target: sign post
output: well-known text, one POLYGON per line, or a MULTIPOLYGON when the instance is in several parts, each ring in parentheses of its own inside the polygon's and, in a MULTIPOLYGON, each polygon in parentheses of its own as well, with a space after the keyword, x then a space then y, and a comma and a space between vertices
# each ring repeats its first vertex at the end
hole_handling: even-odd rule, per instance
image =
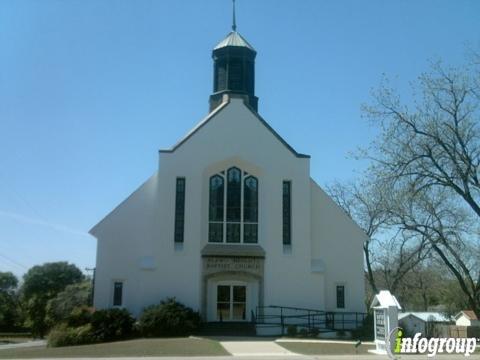
MULTIPOLYGON (((383 290, 374 297, 371 306, 374 312, 374 329, 376 350, 371 350, 372 353, 385 355, 387 352, 387 346, 388 338, 393 330, 398 327, 398 310, 402 309, 396 298, 388 290, 383 290)), ((393 347, 393 344, 389 345, 393 347)))

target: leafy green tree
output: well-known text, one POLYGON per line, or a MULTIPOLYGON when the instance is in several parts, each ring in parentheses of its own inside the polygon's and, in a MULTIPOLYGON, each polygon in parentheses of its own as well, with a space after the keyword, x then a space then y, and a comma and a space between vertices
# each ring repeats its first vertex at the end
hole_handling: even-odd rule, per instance
POLYGON ((54 262, 32 267, 24 276, 24 282, 21 288, 21 294, 25 304, 27 319, 27 324, 31 327, 32 333, 36 336, 43 338, 49 327, 46 318, 46 310, 48 301, 54 298, 69 285, 84 281, 84 276, 80 270, 74 265, 66 262, 54 262))
POLYGON ((72 313, 73 309, 88 305, 91 288, 91 281, 84 281, 70 285, 69 285, 54 298, 48 301, 46 311, 47 320, 48 324, 53 325, 66 320, 72 313))
POLYGON ((15 291, 18 285, 18 280, 13 273, 9 272, 0 272, 0 330, 7 331, 15 328, 18 317, 18 301, 17 296, 15 291))

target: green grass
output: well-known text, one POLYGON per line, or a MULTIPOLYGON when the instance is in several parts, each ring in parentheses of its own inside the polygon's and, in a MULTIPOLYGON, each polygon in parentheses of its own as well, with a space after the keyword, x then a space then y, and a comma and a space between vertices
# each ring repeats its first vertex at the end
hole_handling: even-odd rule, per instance
POLYGON ((229 355, 218 342, 212 340, 189 338, 170 338, 166 339, 141 339, 99 344, 55 348, 37 347, 0 350, 0 359, 39 358, 80 357, 121 357, 134 356, 138 357, 145 356, 214 356, 229 355))
POLYGON ((369 349, 373 349, 376 347, 373 345, 361 345, 356 349, 354 345, 352 344, 311 343, 295 342, 278 342, 277 344, 293 352, 305 355, 346 355, 363 354, 367 354, 369 349))

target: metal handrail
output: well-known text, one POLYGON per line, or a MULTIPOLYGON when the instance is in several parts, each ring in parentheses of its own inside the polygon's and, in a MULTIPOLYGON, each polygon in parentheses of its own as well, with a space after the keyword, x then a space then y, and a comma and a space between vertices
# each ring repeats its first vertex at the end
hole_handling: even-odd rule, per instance
POLYGON ((356 312, 336 312, 294 307, 288 307, 272 305, 270 306, 257 306, 256 310, 255 319, 256 323, 265 325, 276 326, 281 326, 283 334, 286 326, 292 325, 309 330, 346 330, 358 327, 362 325, 367 315, 366 313, 356 312), (270 309, 280 311, 276 314, 265 314, 265 311, 270 309), (288 314, 289 311, 298 311, 304 313, 296 314, 288 314))

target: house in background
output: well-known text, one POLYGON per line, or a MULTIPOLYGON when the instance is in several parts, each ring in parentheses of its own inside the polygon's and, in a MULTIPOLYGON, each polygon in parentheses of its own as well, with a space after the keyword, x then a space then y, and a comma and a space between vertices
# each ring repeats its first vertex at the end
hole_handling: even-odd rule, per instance
POLYGON ((457 326, 480 326, 480 321, 476 315, 472 310, 462 310, 464 311, 460 311, 456 316, 455 314, 455 322, 457 326))
MULTIPOLYGON (((310 156, 299 153, 282 138, 259 114, 254 88, 256 50, 232 26, 232 31, 213 50, 214 72, 209 114, 170 150, 160 150, 158 170, 89 232, 97 238, 97 253, 94 304, 96 308, 125 307, 137 317, 146 306, 158 303, 167 297, 172 297, 201 313, 204 320, 209 322, 226 321, 247 322, 264 306, 275 305, 338 312, 365 312, 363 246, 367 236, 321 188, 310 176, 310 156)), ((299 128, 302 119, 296 118, 299 128)))
POLYGON ((425 336, 429 335, 429 330, 427 327, 428 324, 441 324, 445 325, 454 324, 454 319, 447 316, 441 313, 437 312, 405 312, 398 314, 398 319, 399 325, 404 331, 406 336, 413 336, 417 333, 421 333, 424 337, 425 336))

